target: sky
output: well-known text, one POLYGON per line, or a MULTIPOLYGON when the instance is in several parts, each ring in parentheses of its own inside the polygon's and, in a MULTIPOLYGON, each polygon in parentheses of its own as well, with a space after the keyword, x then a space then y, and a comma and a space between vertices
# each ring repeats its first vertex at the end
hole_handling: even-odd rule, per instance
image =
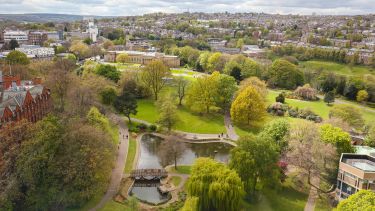
POLYGON ((192 12, 223 12, 227 11, 232 13, 237 12, 261 12, 275 14, 294 14, 309 15, 314 12, 320 15, 351 15, 375 13, 375 0, 0 0, 0 14, 35 13, 53 13, 66 14, 89 15, 118 16, 139 15, 156 12, 177 13, 189 11, 192 12))

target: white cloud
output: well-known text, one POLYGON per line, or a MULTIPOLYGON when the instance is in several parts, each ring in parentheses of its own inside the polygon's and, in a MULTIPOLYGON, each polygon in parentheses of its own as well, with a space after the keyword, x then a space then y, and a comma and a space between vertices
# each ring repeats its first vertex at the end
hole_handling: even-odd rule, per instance
POLYGON ((350 15, 375 13, 375 5, 374 0, 281 0, 47 0, 0 0, 0 13, 60 13, 73 14, 122 16, 131 15, 136 15, 153 12, 182 12, 188 10, 202 12, 222 12, 226 11, 233 12, 258 12, 290 14, 310 14, 315 11, 318 14, 346 14, 350 15))

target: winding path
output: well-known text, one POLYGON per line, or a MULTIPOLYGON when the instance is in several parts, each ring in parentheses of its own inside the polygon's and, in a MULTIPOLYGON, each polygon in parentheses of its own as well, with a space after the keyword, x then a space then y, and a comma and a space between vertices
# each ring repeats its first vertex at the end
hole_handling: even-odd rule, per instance
POLYGON ((95 211, 101 209, 105 204, 107 202, 113 198, 117 192, 120 185, 123 174, 129 146, 129 140, 125 136, 129 135, 127 126, 125 122, 122 117, 114 114, 109 115, 112 120, 112 121, 117 123, 119 127, 119 142, 117 160, 116 159, 115 167, 112 171, 111 180, 110 178, 110 183, 106 192, 99 203, 94 207, 89 210, 91 211, 95 211))

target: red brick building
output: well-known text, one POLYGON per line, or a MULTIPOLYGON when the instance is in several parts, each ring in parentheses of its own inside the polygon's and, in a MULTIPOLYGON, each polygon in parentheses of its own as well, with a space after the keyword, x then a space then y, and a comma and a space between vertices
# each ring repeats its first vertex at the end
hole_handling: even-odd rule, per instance
POLYGON ((50 90, 40 84, 40 80, 28 81, 20 81, 19 77, 15 77, 5 76, 2 81, 3 89, 5 89, 1 92, 0 101, 0 127, 1 127, 11 122, 18 121, 22 119, 26 119, 31 122, 35 122, 43 118, 47 114, 51 111, 52 105, 51 95, 50 90), (11 85, 9 86, 5 83, 7 78, 17 79, 10 82, 11 85))

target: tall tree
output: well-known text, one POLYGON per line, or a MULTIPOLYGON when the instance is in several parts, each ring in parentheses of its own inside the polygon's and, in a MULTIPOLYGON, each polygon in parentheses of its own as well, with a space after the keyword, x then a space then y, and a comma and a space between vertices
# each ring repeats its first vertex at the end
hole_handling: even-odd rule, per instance
POLYGON ((325 102, 329 105, 331 104, 329 103, 333 103, 335 99, 335 95, 333 91, 328 91, 330 92, 325 93, 324 98, 324 102, 325 102))
POLYGON ((186 94, 186 90, 189 84, 189 81, 185 79, 183 79, 185 78, 181 76, 176 78, 177 94, 179 101, 179 105, 182 105, 182 101, 186 94))
POLYGON ((240 92, 232 104, 230 112, 232 117, 235 122, 240 124, 249 126, 252 122, 257 122, 262 121, 266 114, 265 101, 255 88, 251 86, 249 86, 240 92))
POLYGON ((14 50, 14 49, 19 47, 19 44, 17 40, 12 39, 9 44, 10 50, 14 50))
POLYGON ((169 132, 170 132, 172 128, 176 123, 178 121, 177 112, 177 108, 175 104, 174 105, 174 100, 172 96, 169 95, 167 96, 160 99, 159 98, 158 105, 159 112, 160 114, 157 122, 162 126, 167 128, 169 132))
POLYGON ((121 54, 120 54, 116 57, 116 61, 123 64, 126 63, 129 57, 128 54, 124 53, 123 53, 121 54))
POLYGON ((245 136, 240 138, 238 142, 238 146, 234 148, 231 152, 231 158, 229 166, 237 172, 241 179, 244 183, 245 190, 250 197, 255 196, 257 184, 258 182, 262 182, 264 185, 268 182, 275 183, 277 184, 279 179, 278 177, 279 171, 277 164, 279 156, 278 152, 278 148, 276 144, 269 137, 265 136, 261 136, 257 137, 253 136, 245 136))
POLYGON ((131 124, 131 120, 130 116, 132 115, 136 115, 137 113, 137 104, 136 97, 134 93, 135 88, 136 90, 136 85, 134 81, 133 81, 126 83, 125 86, 124 85, 122 94, 115 99, 114 104, 115 109, 126 116, 128 118, 129 122, 131 124))
POLYGON ((188 91, 186 101, 187 105, 191 108, 198 111, 204 111, 209 114, 211 108, 216 106, 216 102, 218 90, 218 83, 219 73, 215 71, 212 75, 208 76, 207 75, 197 78, 197 80, 192 83, 188 91))
POLYGON ((158 60, 155 60, 146 66, 142 72, 141 76, 141 80, 143 81, 146 86, 150 87, 154 95, 154 99, 158 101, 158 95, 159 93, 165 85, 166 81, 166 78, 170 76, 170 72, 169 68, 165 65, 164 65, 162 61, 158 60))
POLYGON ((292 89, 296 88, 298 86, 303 85, 304 81, 303 74, 295 65, 287 61, 282 59, 278 59, 273 62, 271 67, 268 72, 269 76, 269 78, 268 83, 273 86, 281 88, 292 89))
POLYGON ((266 125, 259 135, 261 137, 270 137, 278 147, 278 148, 282 154, 286 152, 287 152, 288 146, 288 140, 290 133, 290 124, 287 120, 283 119, 276 119, 266 125))
POLYGON ((182 156, 186 148, 185 144, 181 141, 177 139, 179 137, 169 136, 163 140, 159 148, 158 153, 160 160, 162 166, 166 166, 172 164, 174 164, 175 169, 177 169, 177 162, 182 156))
POLYGON ((191 175, 187 185, 188 197, 198 197, 198 211, 213 210, 231 211, 235 210, 239 210, 240 202, 244 194, 243 185, 240 178, 236 172, 230 169, 223 164, 215 161, 209 158, 198 158, 193 165, 191 175))
POLYGON ((333 187, 328 190, 316 185, 311 182, 313 177, 319 177, 321 182, 333 185, 336 178, 337 168, 337 154, 336 149, 331 143, 325 143, 320 140, 319 128, 313 122, 304 121, 292 128, 289 141, 288 162, 301 170, 301 175, 306 177, 309 185, 325 193, 331 192, 333 187))
POLYGON ((217 92, 216 105, 222 109, 223 110, 228 110, 230 107, 234 95, 237 90, 237 86, 236 81, 233 77, 223 74, 220 74, 218 79, 217 86, 217 92))

